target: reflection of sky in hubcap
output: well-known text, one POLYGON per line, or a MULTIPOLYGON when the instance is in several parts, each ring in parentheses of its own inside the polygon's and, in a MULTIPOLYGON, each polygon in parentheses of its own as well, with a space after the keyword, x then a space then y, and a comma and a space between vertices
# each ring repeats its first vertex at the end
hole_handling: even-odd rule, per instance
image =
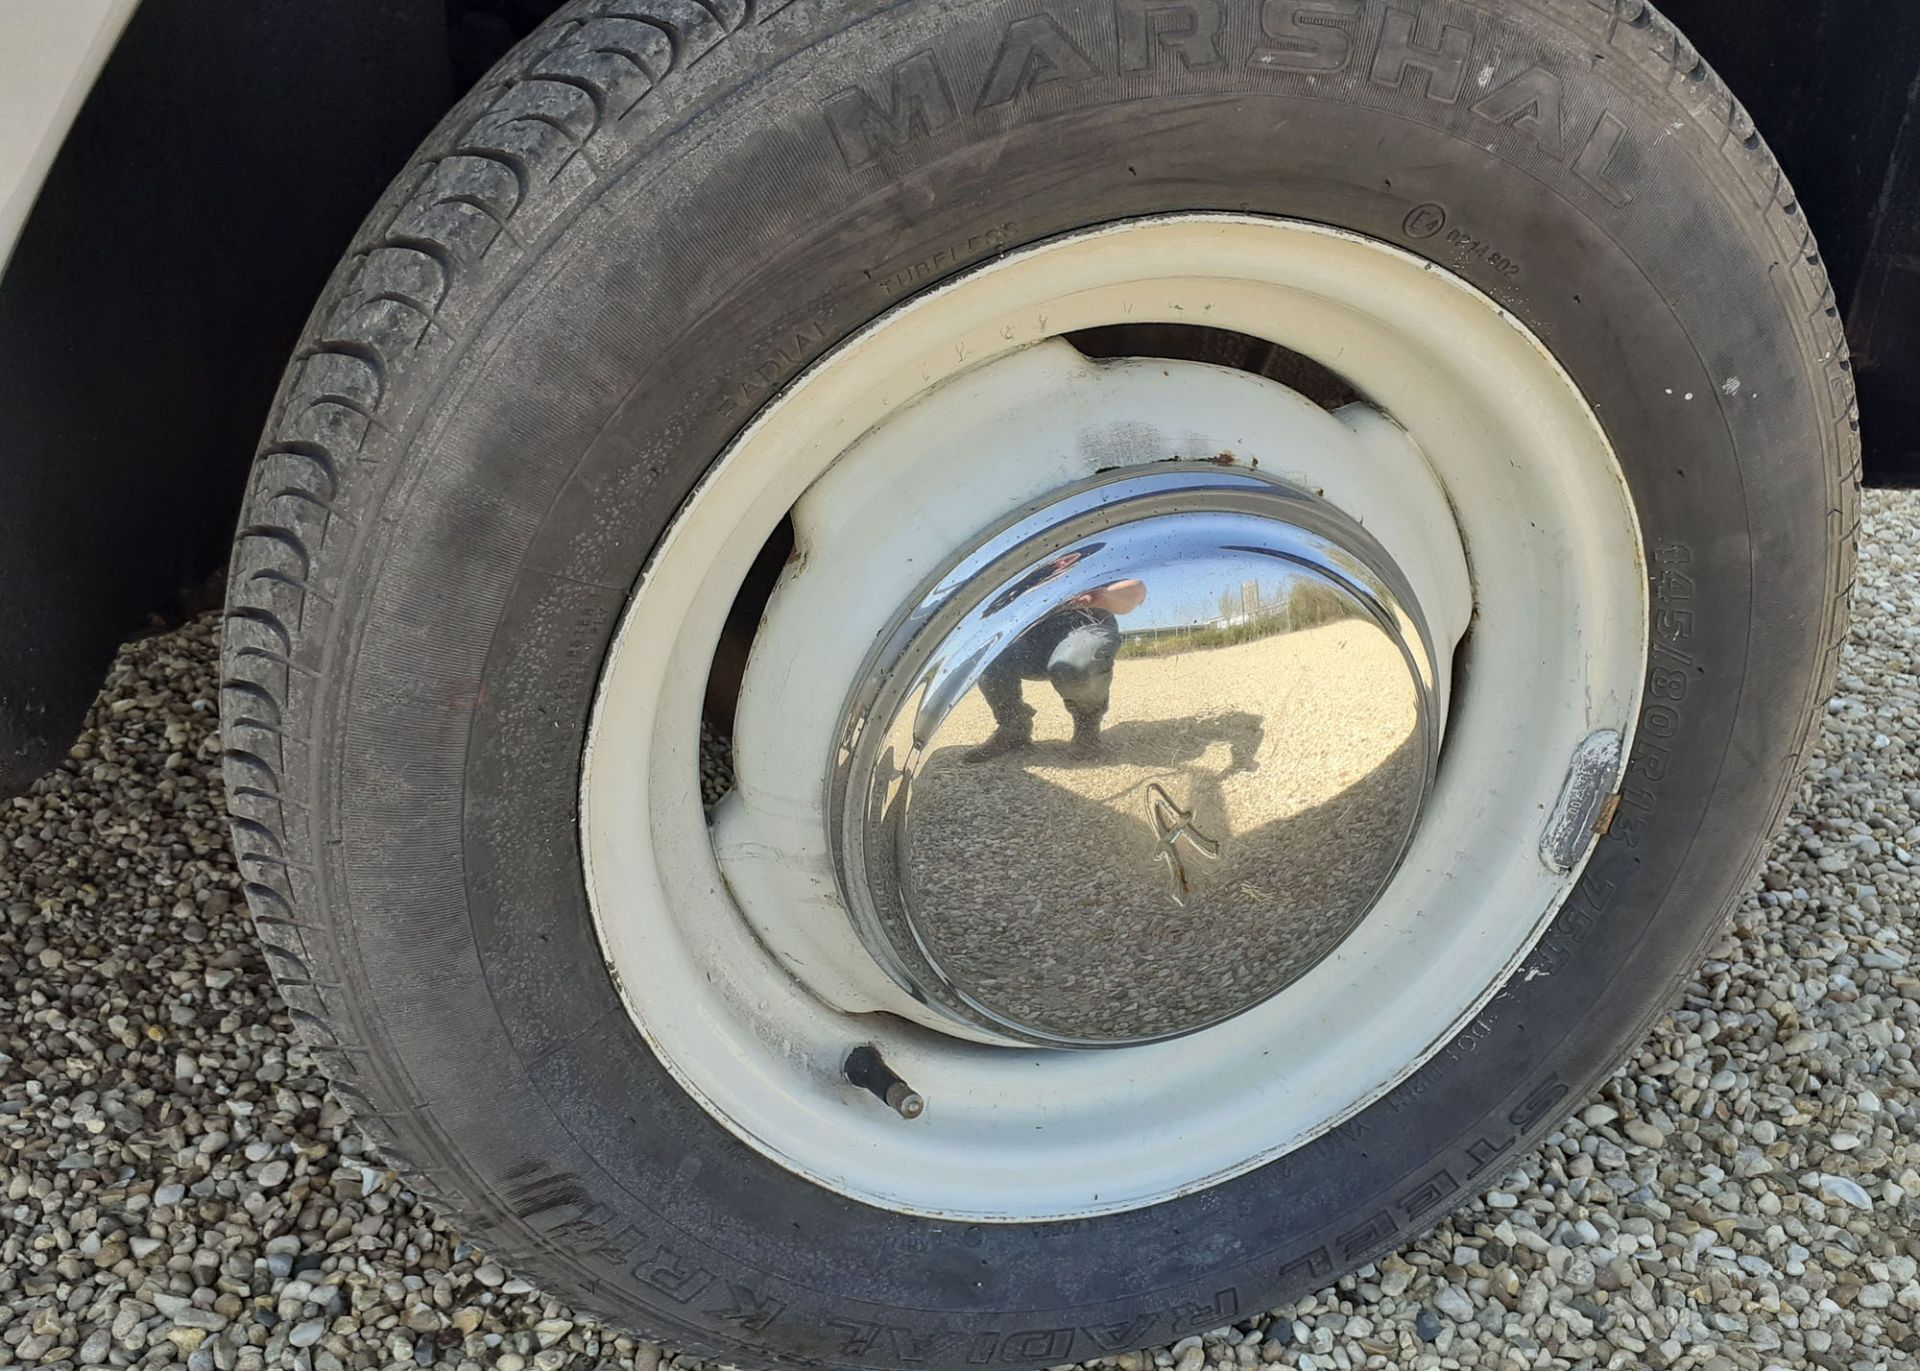
POLYGON ((1212 509, 1205 489, 1172 499, 1149 478, 1133 478, 1143 498, 1100 505, 1084 538, 1071 518, 1027 550, 1016 540, 968 577, 950 575, 910 624, 913 641, 895 672, 915 680, 854 751, 865 763, 862 849, 883 960, 938 1004, 1020 1037, 1087 1045, 1164 1037, 1210 1024, 1270 997, 1328 955, 1365 915, 1405 852, 1433 769, 1432 659, 1396 574, 1371 539, 1321 502, 1260 479, 1230 477, 1212 509))

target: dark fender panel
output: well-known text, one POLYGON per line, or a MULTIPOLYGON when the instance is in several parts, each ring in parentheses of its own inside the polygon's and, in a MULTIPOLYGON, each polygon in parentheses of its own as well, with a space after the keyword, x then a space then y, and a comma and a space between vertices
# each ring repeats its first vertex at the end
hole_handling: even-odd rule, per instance
POLYGON ((1881 194, 1880 208, 1848 318, 1850 342, 1856 361, 1863 413, 1868 424, 1868 480, 1920 488, 1920 70, 1916 70, 1900 138, 1881 194))
POLYGON ((259 6, 222 0, 146 0, 82 111, 0 285, 0 794, 19 791, 66 752, 118 641, 224 563, 244 475, 280 374, 308 311, 361 217, 453 98, 442 0, 312 0, 259 6))
POLYGON ((1920 27, 1903 7, 1858 0, 1662 0, 1662 6, 1743 101, 1800 195, 1826 260, 1846 326, 1859 386, 1867 481, 1884 485, 1920 485, 1920 27))

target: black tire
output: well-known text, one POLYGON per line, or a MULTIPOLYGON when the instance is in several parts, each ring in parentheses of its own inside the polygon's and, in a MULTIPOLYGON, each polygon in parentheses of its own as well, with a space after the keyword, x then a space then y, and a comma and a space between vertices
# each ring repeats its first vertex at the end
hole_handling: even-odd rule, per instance
POLYGON ((374 1143, 480 1240, 571 1302, 736 1364, 1055 1364, 1172 1340, 1291 1299, 1409 1239, 1501 1174, 1590 1090, 1662 1009, 1751 876, 1792 792, 1841 641, 1857 520, 1858 441, 1845 346, 1822 266, 1781 172, 1735 100, 1666 21, 1638 0, 1067 0, 1041 8, 1021 0, 596 0, 568 5, 454 111, 370 219, 315 312, 255 466, 232 569, 223 697, 235 835, 259 929, 295 1020, 374 1143), (678 505, 743 421, 823 350, 924 285, 1009 247, 1124 215, 1208 207, 1332 222, 1424 254, 1498 298, 1537 332, 1587 393, 1630 475, 1665 633, 1685 633, 1686 671, 1656 659, 1629 780, 1608 835, 1529 966, 1455 1044, 1361 1117, 1282 1160, 1201 1193, 1127 1214, 1038 1226, 958 1226, 880 1212, 811 1186, 734 1141, 673 1083, 629 1023, 598 953, 576 855, 579 751, 602 657, 641 563, 678 505), (1393 56, 1406 31, 1433 55, 1393 56))

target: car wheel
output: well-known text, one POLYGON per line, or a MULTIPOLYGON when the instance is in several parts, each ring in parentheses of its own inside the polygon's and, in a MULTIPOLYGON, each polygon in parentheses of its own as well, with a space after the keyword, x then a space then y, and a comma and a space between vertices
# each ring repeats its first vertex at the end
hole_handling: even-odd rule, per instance
POLYGON ((1746 884, 1791 792, 1832 672, 1852 570, 1858 451, 1845 348, 1817 253, 1780 172, 1734 99, 1665 20, 1642 3, 1175 0, 851 4, 570 3, 464 101, 373 215, 312 317, 256 464, 232 567, 223 702, 235 839, 262 937, 296 1023, 375 1144, 482 1242, 568 1301, 733 1363, 960 1366, 1078 1362, 1220 1326, 1329 1284, 1488 1187, 1597 1083, 1658 1014, 1746 884))

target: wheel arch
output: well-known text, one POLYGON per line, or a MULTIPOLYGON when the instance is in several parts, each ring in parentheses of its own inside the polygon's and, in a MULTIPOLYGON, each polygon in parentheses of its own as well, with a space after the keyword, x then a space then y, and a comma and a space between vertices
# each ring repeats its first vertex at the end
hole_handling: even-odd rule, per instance
POLYGON ((0 283, 0 491, 0 795, 20 791, 67 751, 118 642, 148 620, 177 617, 224 564, 247 465, 289 349, 358 220, 457 93, 443 0, 319 0, 238 10, 220 0, 165 0, 138 8, 78 114, 42 186, 0 283))

